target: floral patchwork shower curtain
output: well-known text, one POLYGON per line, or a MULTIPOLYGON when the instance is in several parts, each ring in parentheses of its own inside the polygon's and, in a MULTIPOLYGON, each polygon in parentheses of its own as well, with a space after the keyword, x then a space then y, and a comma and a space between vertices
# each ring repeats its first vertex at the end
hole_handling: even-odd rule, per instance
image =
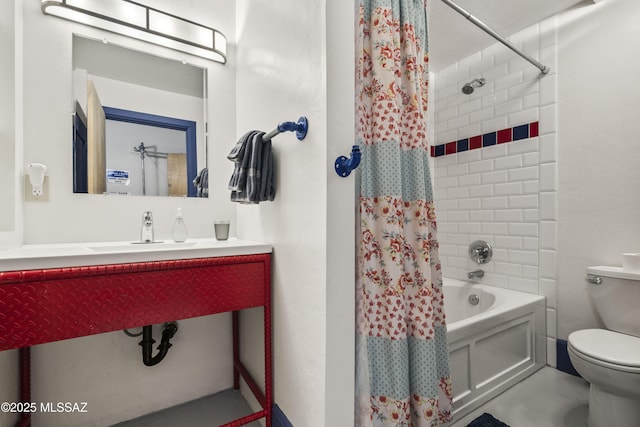
POLYGON ((436 426, 450 419, 452 394, 449 372, 441 273, 436 236, 436 225, 428 160, 429 152, 426 130, 428 75, 428 54, 425 0, 359 0, 356 77, 356 112, 358 141, 362 151, 359 224, 361 236, 358 253, 358 274, 356 294, 356 426, 398 427, 417 427, 436 426))

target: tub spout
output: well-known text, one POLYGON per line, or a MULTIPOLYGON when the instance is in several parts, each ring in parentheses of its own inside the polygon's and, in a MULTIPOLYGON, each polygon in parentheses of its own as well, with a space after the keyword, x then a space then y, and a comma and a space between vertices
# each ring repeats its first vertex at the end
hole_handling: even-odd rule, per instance
POLYGON ((468 277, 469 279, 480 278, 484 277, 484 271, 480 269, 469 272, 468 273, 468 277))

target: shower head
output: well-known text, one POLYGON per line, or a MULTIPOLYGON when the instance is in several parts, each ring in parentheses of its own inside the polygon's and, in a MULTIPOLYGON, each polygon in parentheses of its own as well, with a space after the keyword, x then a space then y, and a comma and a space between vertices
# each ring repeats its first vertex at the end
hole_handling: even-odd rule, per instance
POLYGON ((470 83, 466 83, 463 87, 462 89, 462 93, 468 95, 474 92, 474 88, 470 83))
POLYGON ((468 95, 474 92, 475 88, 477 88, 481 87, 485 85, 486 81, 484 78, 478 78, 480 79, 475 79, 465 84, 462 89, 462 93, 468 95))

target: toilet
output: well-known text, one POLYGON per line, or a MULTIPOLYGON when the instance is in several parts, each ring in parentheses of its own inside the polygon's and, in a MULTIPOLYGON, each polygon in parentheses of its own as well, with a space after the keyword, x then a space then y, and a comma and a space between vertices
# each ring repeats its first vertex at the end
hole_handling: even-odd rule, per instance
POLYGON ((628 272, 619 267, 588 267, 587 272, 587 280, 594 305, 606 329, 595 329, 577 330, 568 336, 568 351, 570 359, 578 373, 590 383, 588 427, 640 427, 640 273, 628 272))

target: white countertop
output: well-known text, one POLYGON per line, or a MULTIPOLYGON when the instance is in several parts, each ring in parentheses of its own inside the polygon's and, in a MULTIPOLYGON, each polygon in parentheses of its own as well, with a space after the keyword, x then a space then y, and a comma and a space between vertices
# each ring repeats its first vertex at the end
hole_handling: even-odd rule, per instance
POLYGON ((37 269, 142 262, 197 258, 261 254, 273 252, 270 244, 231 238, 225 241, 219 241, 213 238, 187 239, 181 243, 176 243, 171 240, 146 244, 131 242, 94 242, 47 244, 32 244, 0 251, 0 271, 30 270, 37 269))

